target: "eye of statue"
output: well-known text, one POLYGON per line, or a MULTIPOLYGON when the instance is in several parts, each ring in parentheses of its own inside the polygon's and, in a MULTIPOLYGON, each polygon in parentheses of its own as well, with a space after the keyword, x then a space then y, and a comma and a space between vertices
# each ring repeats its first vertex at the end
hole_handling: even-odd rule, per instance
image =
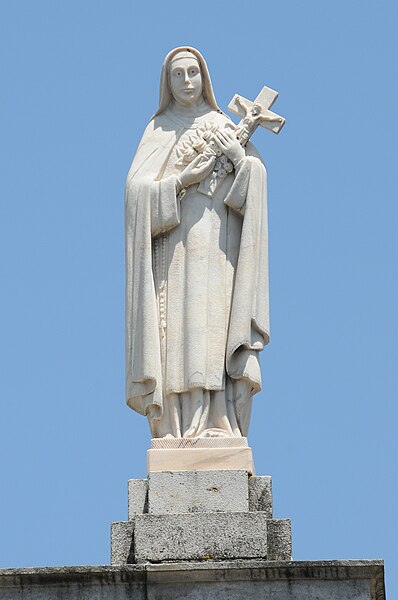
POLYGON ((175 74, 177 77, 181 76, 181 71, 176 71, 175 74))

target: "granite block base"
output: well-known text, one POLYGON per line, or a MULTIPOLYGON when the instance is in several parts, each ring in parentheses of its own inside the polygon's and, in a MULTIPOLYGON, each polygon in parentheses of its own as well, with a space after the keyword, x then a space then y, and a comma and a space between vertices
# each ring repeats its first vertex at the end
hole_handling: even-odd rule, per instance
MULTIPOLYGON (((147 480, 129 480, 128 485, 128 521, 112 523, 111 532, 111 564, 127 564, 156 563, 175 561, 219 560, 255 558, 273 560, 290 560, 292 556, 291 525, 289 519, 273 519, 271 477, 251 477, 247 470, 239 469, 201 471, 150 471, 147 480)), ((162 448, 154 451, 167 452, 174 449, 162 448)), ((201 448, 188 448, 189 451, 200 451, 201 448)), ((177 451, 188 451, 177 447, 177 451)))

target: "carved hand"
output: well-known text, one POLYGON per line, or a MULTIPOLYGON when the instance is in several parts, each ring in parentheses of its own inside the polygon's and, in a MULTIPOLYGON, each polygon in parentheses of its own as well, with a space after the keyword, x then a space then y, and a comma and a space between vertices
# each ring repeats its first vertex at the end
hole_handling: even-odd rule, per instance
POLYGON ((213 168, 216 158, 217 157, 213 156, 208 159, 204 159, 202 155, 198 155, 192 162, 188 164, 186 168, 183 170, 179 176, 179 180, 183 188, 186 188, 193 184, 198 183, 203 179, 205 179, 211 172, 213 168))
POLYGON ((226 129, 222 130, 219 130, 215 133, 213 138, 216 142, 220 149, 235 166, 245 157, 245 152, 243 148, 237 139, 235 132, 226 129))

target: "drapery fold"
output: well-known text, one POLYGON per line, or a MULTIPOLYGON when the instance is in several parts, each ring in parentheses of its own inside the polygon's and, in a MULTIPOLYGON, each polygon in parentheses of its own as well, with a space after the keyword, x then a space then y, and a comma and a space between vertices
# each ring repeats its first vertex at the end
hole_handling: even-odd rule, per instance
MULTIPOLYGON (((149 124, 129 172, 126 185, 125 200, 126 244, 126 382, 127 403, 131 408, 144 415, 150 412, 152 417, 159 418, 163 410, 163 378, 159 318, 153 271, 152 252, 153 239, 179 226, 180 209, 176 191, 177 185, 177 176, 162 177, 168 159, 177 141, 186 129, 177 127, 161 115, 149 124)), ((233 181, 223 202, 242 219, 238 258, 233 288, 225 358, 227 375, 236 380, 243 379, 250 383, 252 395, 261 389, 261 377, 259 363, 259 352, 269 340, 267 241, 266 174, 264 166, 256 156, 254 148, 248 144, 247 155, 238 167, 233 181)), ((217 115, 218 119, 226 120, 225 116, 217 115)))

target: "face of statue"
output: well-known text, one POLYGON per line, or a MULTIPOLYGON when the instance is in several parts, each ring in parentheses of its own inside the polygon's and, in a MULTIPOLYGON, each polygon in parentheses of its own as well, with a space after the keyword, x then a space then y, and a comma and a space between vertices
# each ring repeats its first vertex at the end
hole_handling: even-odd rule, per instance
POLYGON ((185 53, 182 56, 176 55, 170 63, 170 83, 172 94, 176 102, 183 105, 194 105, 200 97, 202 92, 202 78, 199 64, 194 55, 187 57, 185 53))

